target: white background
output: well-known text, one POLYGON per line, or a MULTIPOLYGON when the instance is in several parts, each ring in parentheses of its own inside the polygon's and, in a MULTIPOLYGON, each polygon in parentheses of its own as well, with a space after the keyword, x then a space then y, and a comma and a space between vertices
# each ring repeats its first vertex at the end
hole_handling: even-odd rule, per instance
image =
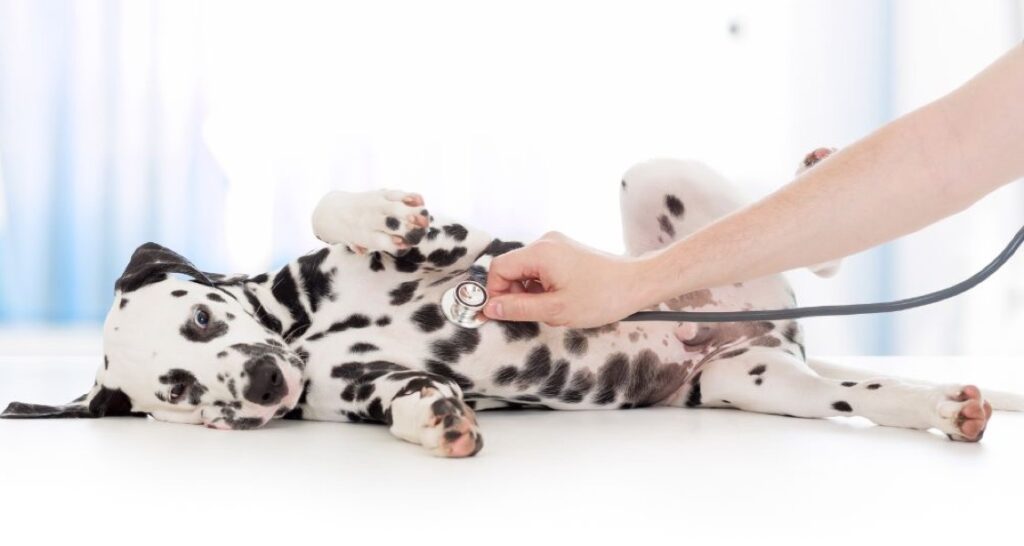
MULTIPOLYGON (((98 323, 109 304, 109 288, 134 246, 153 239, 182 252, 208 270, 254 272, 274 267, 317 246, 307 223, 312 203, 328 188, 361 189, 396 187, 424 193, 430 207, 506 238, 529 239, 557 229, 599 249, 621 250, 616 187, 621 173, 636 161, 659 155, 701 159, 726 174, 755 199, 786 183, 802 154, 821 145, 844 145, 955 87, 1021 40, 1021 8, 1018 0, 944 1, 780 1, 482 2, 460 1, 414 2, 51 1, 0 0, 0 167, 0 288, 0 322, 19 327, 98 323), (47 147, 62 119, 68 122, 65 153, 47 147), (69 191, 51 184, 55 169, 67 174, 69 191), (68 93, 61 110, 50 99, 68 93)), ((1017 184, 1001 190, 969 211, 905 240, 849 259, 837 279, 822 281, 798 271, 793 276, 801 304, 861 302, 919 294, 963 279, 991 259, 1024 220, 1024 190, 1017 184)), ((1019 259, 987 284, 955 302, 893 316, 807 320, 810 350, 835 354, 1023 354, 1014 334, 1024 326, 1024 268, 1019 259)))

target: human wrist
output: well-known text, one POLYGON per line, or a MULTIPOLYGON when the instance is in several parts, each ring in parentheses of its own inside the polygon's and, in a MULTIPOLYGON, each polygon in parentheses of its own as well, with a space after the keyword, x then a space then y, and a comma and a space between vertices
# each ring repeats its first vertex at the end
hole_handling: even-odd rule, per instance
POLYGON ((635 304, 638 309, 651 307, 701 287, 694 285, 693 276, 687 267, 674 258, 674 247, 668 247, 633 259, 631 265, 631 275, 634 284, 635 304))
POLYGON ((663 258, 657 254, 653 253, 637 257, 629 258, 624 268, 624 281, 623 286, 627 288, 626 297, 629 308, 635 311, 649 308, 664 300, 663 296, 665 279, 664 280, 663 258))

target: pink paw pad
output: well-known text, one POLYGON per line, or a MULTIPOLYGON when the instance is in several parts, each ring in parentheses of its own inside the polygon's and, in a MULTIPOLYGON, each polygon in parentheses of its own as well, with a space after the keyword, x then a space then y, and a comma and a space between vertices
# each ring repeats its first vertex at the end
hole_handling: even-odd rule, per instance
POLYGON ((964 387, 955 399, 959 402, 964 402, 956 416, 955 423, 963 438, 953 438, 965 441, 976 442, 982 439, 988 421, 992 414, 992 408, 989 402, 983 400, 980 390, 975 386, 969 385, 964 387))
POLYGON ((478 429, 474 411, 459 400, 454 398, 443 398, 434 402, 431 406, 432 419, 430 425, 443 427, 444 432, 441 437, 440 450, 446 457, 470 457, 479 452, 483 446, 483 441, 478 429))
POLYGON ((818 148, 807 154, 803 161, 803 167, 809 168, 815 165, 835 152, 835 148, 818 148))

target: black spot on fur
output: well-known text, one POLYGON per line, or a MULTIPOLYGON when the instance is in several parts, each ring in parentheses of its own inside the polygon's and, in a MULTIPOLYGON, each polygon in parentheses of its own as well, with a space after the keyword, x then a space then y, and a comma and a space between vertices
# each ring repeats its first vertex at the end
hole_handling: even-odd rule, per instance
POLYGON ((317 252, 297 259, 299 274, 302 281, 303 289, 309 302, 310 310, 315 313, 323 299, 331 297, 334 269, 324 273, 321 268, 330 253, 330 248, 324 248, 317 252))
POLYGON ((119 389, 111 389, 101 385, 99 392, 93 397, 88 406, 90 414, 96 417, 115 416, 144 416, 145 414, 132 411, 132 402, 126 393, 119 389))
POLYGON ((363 382, 379 377, 384 373, 391 372, 404 371, 408 369, 393 363, 381 360, 369 362, 349 362, 336 366, 332 368, 331 377, 352 381, 357 380, 363 382), (368 378, 372 373, 372 377, 368 378))
POLYGON ((229 352, 225 351, 221 351, 217 353, 217 357, 219 358, 223 358, 227 356, 229 352))
POLYGON ((502 328, 506 342, 512 342, 522 340, 528 340, 537 337, 541 331, 538 323, 534 322, 498 321, 494 321, 502 328))
POLYGON ((217 293, 212 292, 207 294, 207 298, 211 301, 222 303, 226 301, 221 295, 217 293))
POLYGON ((104 357, 104 370, 109 369, 109 359, 105 354, 104 357))
POLYGON ((327 330, 311 335, 306 338, 309 341, 315 341, 321 339, 327 335, 346 331, 350 329, 359 329, 368 327, 371 323, 369 316, 356 313, 350 316, 343 321, 333 323, 327 330))
POLYGON ((541 395, 547 397, 558 397, 567 382, 570 369, 569 362, 564 359, 560 359, 555 362, 555 368, 545 383, 540 392, 541 395))
POLYGON ((766 365, 762 364, 759 364, 754 367, 747 373, 750 375, 759 375, 763 374, 766 370, 766 365))
POLYGON ((369 418, 373 421, 390 425, 391 423, 390 413, 385 414, 382 403, 380 398, 375 398, 367 407, 367 411, 369 418))
POLYGON ((426 237, 427 241, 433 241, 439 235, 440 231, 437 227, 430 227, 427 232, 426 237))
POLYGON ((411 320, 421 331, 429 333, 443 328, 445 324, 445 320, 437 304, 425 304, 412 314, 411 320))
POLYGON ((877 383, 873 383, 866 386, 867 389, 871 390, 875 390, 880 389, 882 385, 877 383))
POLYGON ((178 289, 180 290, 175 290, 170 293, 174 297, 181 297, 187 295, 187 291, 186 290, 182 290, 178 289))
POLYGON ((450 250, 440 249, 436 249, 427 256, 427 260, 434 265, 438 267, 445 267, 453 265, 455 263, 461 258, 467 254, 467 247, 457 246, 450 250))
POLYGON ((625 399, 631 402, 631 407, 638 407, 647 406, 655 402, 654 397, 662 382, 655 380, 658 376, 658 367, 660 360, 655 352, 649 349, 644 349, 633 360, 628 384, 625 391, 625 399))
POLYGON ((741 348, 730 351, 725 352, 718 356, 721 359, 727 359, 742 355, 746 353, 749 349, 745 348, 741 348))
POLYGON ((789 342, 794 343, 798 343, 799 330, 799 326, 794 322, 790 322, 783 330, 783 335, 789 342))
POLYGON ((515 379, 518 374, 517 369, 513 366, 503 366, 496 371, 493 377, 493 382, 499 386, 505 386, 511 384, 515 379))
POLYGON ((130 301, 126 298, 121 297, 119 305, 119 309, 123 309, 129 302, 130 301))
POLYGON ((674 195, 666 195, 665 202, 666 206, 671 214, 676 217, 681 216, 684 212, 685 208, 682 202, 674 195))
POLYGON ((430 372, 451 380, 455 382, 464 391, 471 389, 475 384, 466 376, 456 372, 449 366, 445 363, 429 359, 426 363, 426 369, 430 372))
POLYGON ((763 381, 763 378, 759 377, 754 382, 756 386, 758 386, 762 385, 763 381))
POLYGON ((419 280, 414 280, 401 283, 398 287, 394 289, 389 293, 390 299, 390 304, 395 306, 407 303, 411 300, 420 282, 419 280))
POLYGON ((454 363, 458 361, 463 354, 470 354, 475 351, 479 344, 481 339, 479 331, 475 329, 459 328, 450 339, 436 341, 431 345, 431 349, 435 357, 445 362, 454 363))
POLYGON ((538 383, 546 379, 551 372, 551 368, 552 362, 550 349, 545 345, 539 345, 532 350, 527 357, 525 365, 519 373, 517 377, 517 384, 521 389, 533 384, 538 383))
POLYGON ((414 228, 405 233, 403 237, 409 245, 415 245, 419 244, 426 234, 426 230, 422 228, 414 228))
POLYGON ((692 381, 692 385, 685 404, 688 407, 697 407, 701 405, 702 401, 701 385, 700 382, 702 372, 698 372, 692 381))
POLYGON ((449 225, 443 226, 443 229, 446 235, 455 239, 456 241, 461 242, 465 240, 468 235, 468 230, 460 224, 456 223, 449 225))
POLYGON ((366 383, 359 386, 356 392, 356 396, 355 397, 357 401, 364 401, 368 399, 375 391, 375 387, 373 383, 366 383))
POLYGON ((628 378, 628 357, 623 353, 615 353, 610 356, 601 368, 599 372, 599 390, 594 402, 601 405, 611 404, 615 399, 616 395, 616 390, 624 385, 628 378))
POLYGON ((842 401, 837 401, 832 404, 832 408, 838 411, 845 412, 852 412, 852 408, 848 402, 842 401))
POLYGON ((670 237, 675 237, 675 229, 670 219, 665 215, 661 215, 658 217, 658 221, 660 229, 670 237))
POLYGON ((280 335, 283 327, 279 319, 265 310, 261 302, 247 289, 243 292, 249 304, 253 307, 257 320, 266 328, 280 335))
POLYGON ((352 345, 349 349, 350 352, 355 353, 363 353, 375 351, 379 350, 379 347, 370 343, 360 342, 352 345))
POLYGON ((594 375, 592 371, 588 369, 580 369, 573 374, 571 383, 559 398, 562 402, 569 403, 580 403, 585 395, 594 387, 595 381, 594 375))
POLYGON ((400 221, 396 217, 388 216, 385 221, 385 224, 387 228, 393 231, 398 229, 401 225, 400 221))
POLYGON ((299 300, 299 294, 297 285, 291 273, 289 266, 284 266, 274 278, 271 292, 276 300, 288 309, 293 321, 292 325, 282 334, 286 339, 298 338, 310 327, 309 317, 299 300))
POLYGON ((514 241, 510 241, 506 242, 496 238, 489 243, 487 247, 476 257, 478 258, 485 255, 494 256, 498 256, 522 247, 522 243, 514 241))
POLYGON ((381 271, 385 269, 383 262, 382 257, 380 252, 373 252, 370 257, 370 270, 377 272, 381 271))
POLYGON ((581 356, 587 353, 588 343, 587 337, 579 330, 571 329, 566 331, 564 339, 564 348, 570 353, 577 356, 581 356))
POLYGON ((845 381, 841 383, 841 386, 846 387, 852 387, 857 385, 857 382, 851 381, 845 381))
POLYGON ((380 316, 375 322, 375 324, 379 327, 383 327, 388 326, 391 322, 391 318, 388 316, 380 316))
MULTIPOLYGON (((187 402, 194 406, 199 404, 202 397, 208 390, 205 386, 198 381, 194 374, 186 370, 177 368, 168 370, 168 372, 158 378, 160 383, 166 385, 182 385, 186 388, 188 395, 187 402)), ((184 399, 179 399, 174 401, 169 401, 173 404, 184 401, 184 399)))
POLYGON ((395 268, 400 272, 409 273, 416 272, 420 266, 426 259, 420 251, 419 248, 413 247, 402 256, 395 259, 395 268))

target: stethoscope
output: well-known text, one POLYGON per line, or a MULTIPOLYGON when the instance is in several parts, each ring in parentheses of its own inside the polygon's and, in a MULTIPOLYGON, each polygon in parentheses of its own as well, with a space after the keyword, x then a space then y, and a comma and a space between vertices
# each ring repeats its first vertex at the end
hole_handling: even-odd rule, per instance
MULTIPOLYGON (((1024 241, 1024 227, 1022 227, 995 259, 974 275, 950 287, 919 296, 887 302, 846 305, 835 305, 766 310, 714 312, 664 311, 641 311, 625 317, 622 321, 720 322, 769 321, 825 316, 859 315, 894 312, 924 306, 951 298, 973 288, 988 278, 1008 261, 1024 241)), ((484 277, 470 273, 472 278, 461 281, 443 294, 441 304, 443 314, 454 324, 467 328, 478 328, 488 321, 482 311, 488 300, 484 277)))

